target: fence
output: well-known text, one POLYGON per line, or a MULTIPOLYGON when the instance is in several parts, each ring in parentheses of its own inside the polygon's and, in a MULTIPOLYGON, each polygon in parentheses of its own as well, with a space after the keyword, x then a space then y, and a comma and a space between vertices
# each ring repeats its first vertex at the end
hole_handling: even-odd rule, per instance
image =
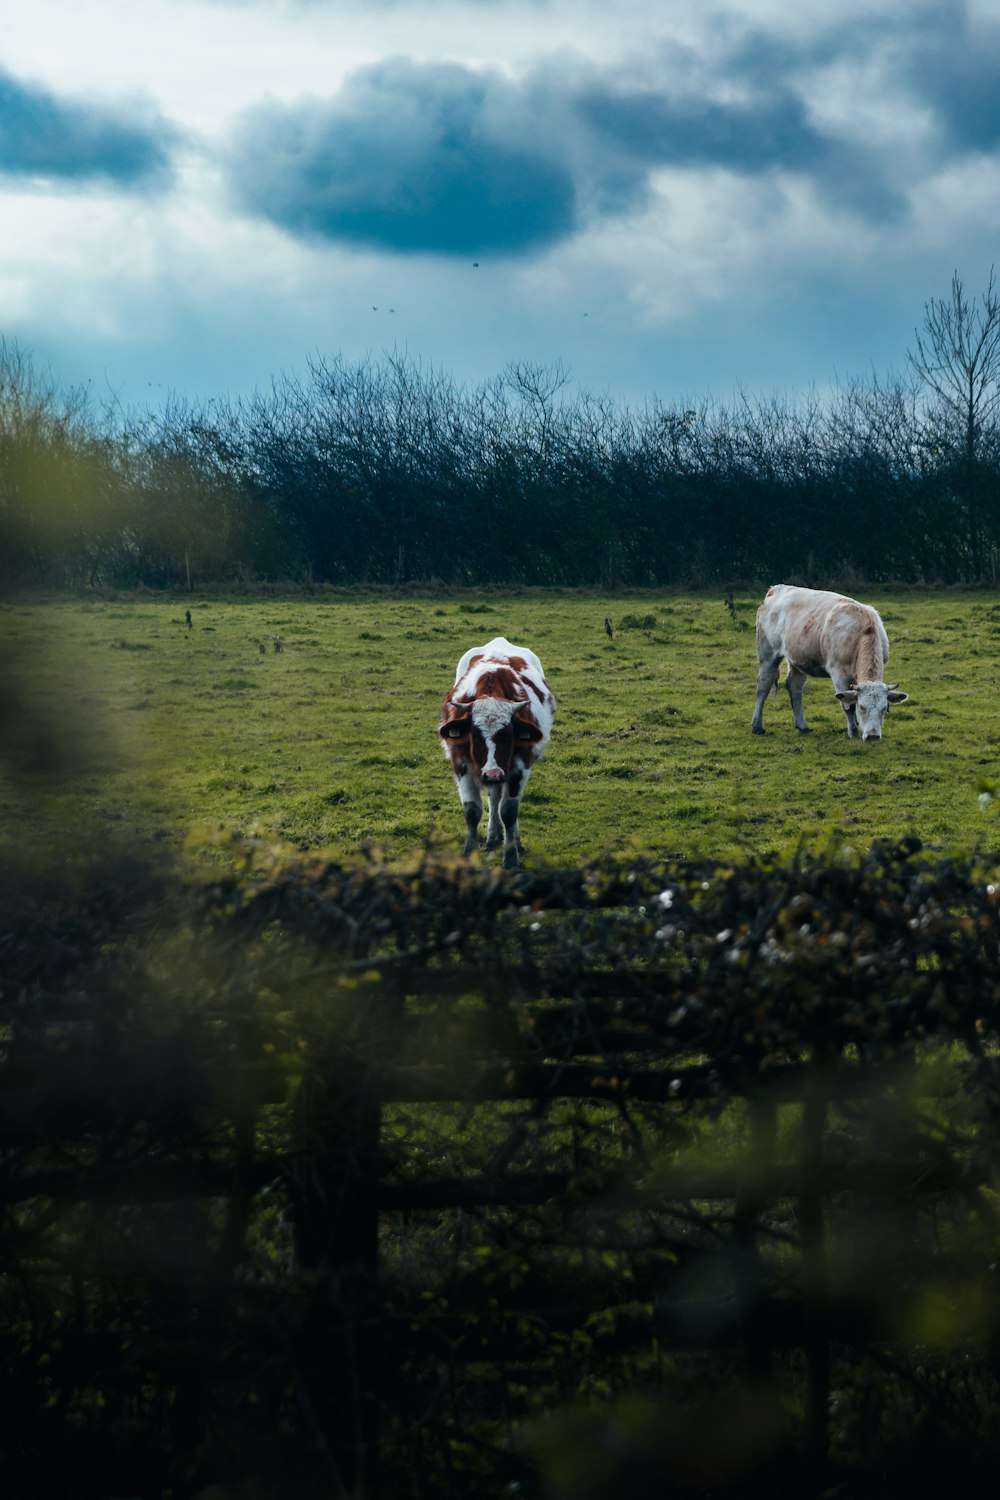
MULTIPOLYGON (((318 866, 214 885, 198 895, 132 888, 11 897, 0 1114, 6 1450, 11 1495, 37 1488, 53 1449, 79 1473, 73 1495, 197 1493, 336 1495, 639 1494, 855 1493, 917 1427, 968 1480, 997 1461, 989 1417, 997 1399, 996 1210, 993 1188, 1000 1073, 992 1038, 1000 992, 995 869, 989 860, 945 860, 905 846, 758 866, 683 865, 504 874, 427 866, 411 874, 318 866)), ((941 1478, 922 1446, 907 1472, 913 1494, 941 1478)))

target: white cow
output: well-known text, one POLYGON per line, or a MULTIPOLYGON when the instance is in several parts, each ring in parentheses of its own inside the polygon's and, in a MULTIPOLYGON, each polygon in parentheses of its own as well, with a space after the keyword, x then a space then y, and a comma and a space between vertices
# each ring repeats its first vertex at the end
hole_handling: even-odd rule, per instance
POLYGON ((801 703, 806 677, 831 677, 836 695, 845 711, 849 738, 881 739, 883 722, 889 705, 905 702, 909 696, 884 681, 884 667, 889 655, 889 642, 881 619, 876 609, 838 593, 782 584, 770 588, 756 614, 758 670, 756 704, 751 726, 754 733, 763 734, 763 710, 765 699, 776 687, 780 662, 785 657, 788 665, 786 681, 797 730, 810 732, 801 703))

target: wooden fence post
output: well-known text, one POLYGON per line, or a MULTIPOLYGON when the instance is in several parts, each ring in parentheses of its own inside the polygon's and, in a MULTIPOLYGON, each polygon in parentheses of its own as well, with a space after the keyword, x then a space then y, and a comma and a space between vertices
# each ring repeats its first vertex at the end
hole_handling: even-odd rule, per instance
POLYGON ((379 1404, 377 1387, 378 1235, 377 1178, 381 1105, 371 1072, 359 1058, 331 1048, 304 1077, 293 1104, 292 1192, 291 1215, 294 1269, 313 1294, 299 1345, 309 1352, 299 1365, 301 1395, 310 1402, 310 1418, 322 1435, 338 1488, 344 1495, 370 1498, 375 1494, 379 1435, 379 1404))
POLYGON ((765 1292, 758 1242, 758 1220, 766 1201, 766 1177, 773 1160, 777 1129, 777 1112, 774 1098, 759 1092, 749 1096, 749 1150, 735 1202, 735 1222, 733 1236, 735 1290, 746 1342, 748 1372, 753 1379, 764 1379, 771 1373, 771 1358, 763 1306, 765 1292))
POLYGON ((823 1165, 823 1142, 828 1103, 826 1058, 816 1056, 808 1069, 803 1103, 799 1201, 802 1267, 803 1339, 807 1373, 806 1412, 806 1457, 818 1488, 827 1463, 828 1451, 831 1362, 828 1308, 828 1268, 824 1236, 823 1165))

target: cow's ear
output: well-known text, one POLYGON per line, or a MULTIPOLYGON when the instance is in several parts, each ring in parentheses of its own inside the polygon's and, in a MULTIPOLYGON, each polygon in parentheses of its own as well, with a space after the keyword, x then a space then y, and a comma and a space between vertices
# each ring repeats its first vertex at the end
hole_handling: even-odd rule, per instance
POLYGON ((522 718, 516 715, 512 721, 514 740, 525 742, 538 742, 542 737, 542 732, 533 720, 522 718))
POLYGON ((898 704, 907 701, 909 696, 907 693, 898 691, 895 687, 890 687, 888 694, 888 700, 890 704, 898 704))
POLYGON ((470 722, 469 718, 452 719, 439 727, 439 735, 443 738, 458 740, 466 736, 469 730, 470 722))
POLYGON ((837 692, 836 696, 846 710, 856 704, 858 694, 856 689, 845 691, 837 692))

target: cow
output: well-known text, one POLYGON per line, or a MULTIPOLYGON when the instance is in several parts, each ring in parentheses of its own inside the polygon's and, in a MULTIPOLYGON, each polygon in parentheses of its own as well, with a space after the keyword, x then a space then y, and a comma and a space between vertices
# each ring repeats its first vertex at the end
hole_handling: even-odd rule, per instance
POLYGON ((484 646, 467 650, 458 663, 454 685, 442 705, 439 732, 446 757, 450 762, 468 827, 464 853, 469 855, 479 847, 478 830, 483 811, 482 788, 486 789, 490 806, 485 850, 491 851, 503 843, 503 865, 509 869, 519 865, 520 840, 518 817, 521 799, 532 770, 547 747, 556 706, 537 655, 527 648, 514 646, 502 636, 484 646))
POLYGON ((867 741, 880 739, 888 705, 906 702, 909 695, 884 682, 884 667, 889 655, 889 641, 877 610, 839 593, 781 584, 771 587, 757 611, 756 626, 758 668, 756 704, 751 726, 753 733, 764 734, 763 711, 765 698, 776 689, 780 660, 787 659, 787 685, 796 729, 810 733, 801 702, 806 677, 830 677, 846 716, 848 737, 867 741))

